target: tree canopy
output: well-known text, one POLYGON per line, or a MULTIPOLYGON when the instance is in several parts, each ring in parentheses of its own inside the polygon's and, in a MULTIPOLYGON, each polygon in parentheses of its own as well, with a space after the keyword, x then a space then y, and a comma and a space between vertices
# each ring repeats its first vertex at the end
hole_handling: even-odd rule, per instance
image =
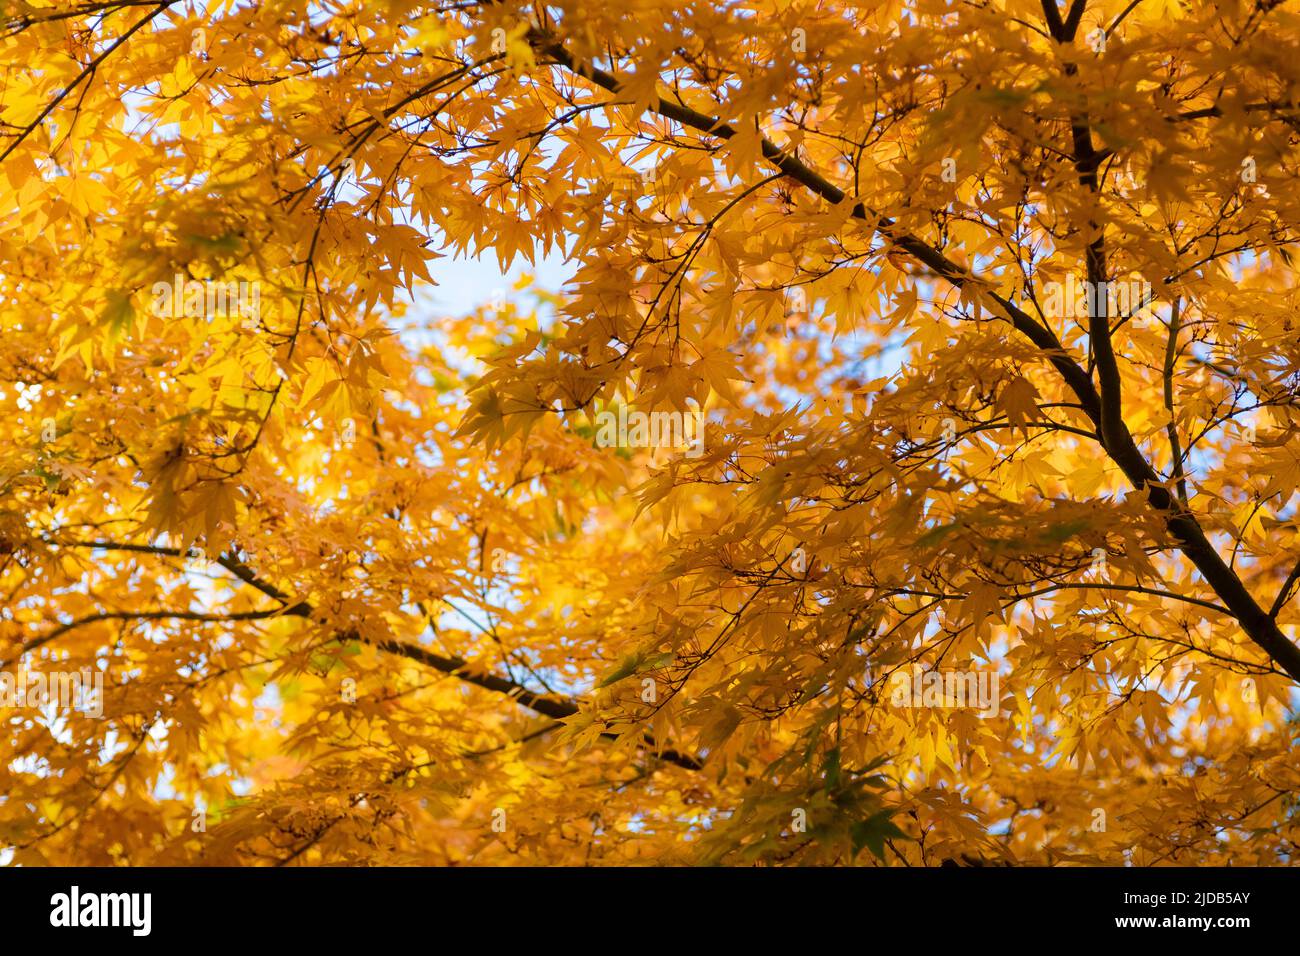
POLYGON ((1280 0, 711 0, 522 3, 394 0, 8 0, 0 14, 0 666, 10 676, 100 674, 100 707, 7 706, 0 734, 0 841, 18 864, 1280 864, 1294 861, 1299 742, 1300 364, 1294 248, 1300 223, 1300 16, 1280 0), (567 269, 562 286, 524 280, 458 315, 429 304, 467 256, 567 269))

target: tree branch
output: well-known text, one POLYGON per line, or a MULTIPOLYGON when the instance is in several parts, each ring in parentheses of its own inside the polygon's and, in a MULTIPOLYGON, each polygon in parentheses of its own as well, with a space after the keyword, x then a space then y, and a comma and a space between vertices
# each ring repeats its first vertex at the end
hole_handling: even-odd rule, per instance
POLYGON ((0 162, 4 161, 48 116, 72 91, 93 74, 100 64, 135 33, 170 6, 175 0, 167 0, 158 5, 154 10, 138 21, 89 62, 79 75, 46 106, 31 123, 18 133, 14 139, 0 155, 0 162))
MULTIPOLYGON (((901 249, 959 289, 971 288, 1001 309, 1012 326, 1037 345, 1077 397, 1085 413, 1097 428, 1101 445, 1135 488, 1145 492, 1149 503, 1160 512, 1180 548, 1235 617, 1247 636, 1296 681, 1300 683, 1300 649, 1281 632, 1209 541, 1195 517, 1174 498, 1141 452, 1118 412, 1113 371, 1103 372, 1103 384, 1111 394, 1110 409, 1105 417, 1110 427, 1103 427, 1102 401, 1088 373, 1064 351, 1054 332, 990 289, 987 281, 969 273, 926 242, 894 228, 893 220, 871 213, 860 200, 852 207, 852 217, 865 221, 901 249)), ((579 63, 558 40, 535 26, 525 36, 534 49, 560 66, 617 95, 623 88, 617 77, 590 64, 579 63)), ((785 174, 834 205, 842 202, 847 194, 791 154, 760 135, 761 154, 785 174)), ((726 140, 736 135, 736 129, 719 119, 654 95, 646 108, 657 114, 705 134, 726 140)), ((1072 37, 1083 11, 1083 0, 1075 0, 1060 35, 1072 37)))
MULTIPOLYGON (((534 692, 521 683, 478 669, 463 659, 441 655, 415 644, 396 640, 369 641, 354 632, 339 635, 340 639, 370 644, 380 650, 416 661, 471 685, 507 696, 522 706, 544 716, 561 720, 578 713, 581 707, 577 701, 555 695, 545 695, 534 692)), ((230 555, 224 555, 214 560, 251 586, 287 606, 268 611, 252 612, 217 617, 193 613, 155 612, 115 615, 125 617, 146 617, 155 613, 159 617, 184 617, 201 620, 228 620, 261 618, 280 615, 310 618, 315 608, 307 601, 291 602, 290 596, 273 584, 264 580, 242 562, 230 555)), ((142 553, 175 557, 184 556, 179 548, 112 541, 62 541, 44 539, 55 546, 142 553)), ((704 765, 698 757, 672 749, 660 749, 648 731, 643 737, 644 745, 662 760, 691 770, 700 770, 704 765)), ((41 639, 42 644, 84 620, 69 625, 41 639)), ((607 733, 600 735, 606 739, 616 739, 617 735, 607 733)))

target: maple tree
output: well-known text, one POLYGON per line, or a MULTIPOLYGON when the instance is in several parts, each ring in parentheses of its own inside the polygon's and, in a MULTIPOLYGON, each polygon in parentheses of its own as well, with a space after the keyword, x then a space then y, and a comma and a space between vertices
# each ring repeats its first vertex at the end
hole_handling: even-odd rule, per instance
POLYGON ((0 30, 0 657, 5 671, 103 673, 103 713, 5 713, 0 838, 22 864, 1201 863, 1288 863, 1296 840, 1300 424, 1300 339, 1296 333, 1300 20, 1279 0, 991 0, 512 3, 393 0, 10 0, 0 30), (485 254, 510 264, 563 259, 573 278, 561 291, 527 283, 467 315, 439 314, 418 298, 438 257, 485 254), (700 411, 699 454, 596 441, 599 414, 700 411), (998 675, 991 711, 893 702, 895 675, 956 670, 998 675))

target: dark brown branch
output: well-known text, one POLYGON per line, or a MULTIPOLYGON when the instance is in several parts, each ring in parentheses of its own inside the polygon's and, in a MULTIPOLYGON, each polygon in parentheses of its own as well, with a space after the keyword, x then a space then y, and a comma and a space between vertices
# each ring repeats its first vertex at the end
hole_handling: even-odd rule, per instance
POLYGON ((1300 581, 1300 561, 1298 561, 1286 579, 1269 611, 1268 618, 1275 619, 1288 600, 1297 581, 1300 581))
POLYGON ((0 156, 0 162, 4 161, 48 116, 68 95, 91 76, 102 62, 139 30, 171 5, 174 0, 167 0, 132 26, 95 57, 67 87, 51 100, 35 119, 18 134, 0 156))
MULTIPOLYGON (((415 644, 396 640, 369 642, 379 650, 405 657, 454 677, 463 682, 509 697, 517 703, 541 715, 561 720, 579 713, 580 706, 576 701, 556 695, 539 694, 517 682, 474 667, 463 659, 441 655, 415 644)), ((206 615, 166 612, 158 616, 187 617, 200 620, 230 620, 267 617, 280 615, 310 618, 315 610, 308 601, 291 602, 290 596, 273 584, 264 580, 242 562, 229 554, 213 559, 252 587, 286 605, 282 608, 217 617, 206 615)), ((131 552, 182 558, 183 552, 178 548, 125 542, 101 541, 61 541, 46 539, 48 543, 56 546, 131 552)), ((672 749, 659 749, 651 734, 643 735, 644 745, 662 760, 690 770, 700 770, 704 764, 698 757, 672 749)), ((339 635, 341 640, 365 642, 356 632, 339 635)), ((124 617, 145 617, 154 612, 118 615, 124 617)), ((58 633, 42 637, 41 644, 51 639, 58 633)), ((615 740, 616 735, 607 733, 601 737, 615 740)), ((84 622, 75 622, 64 629, 84 622)))
MULTIPOLYGON (((998 306, 1016 329, 1037 345, 1076 395, 1084 412, 1097 428, 1101 445, 1134 487, 1145 492, 1149 503, 1161 514, 1180 549, 1233 614, 1245 633, 1295 680, 1300 683, 1300 649, 1285 636, 1211 544, 1195 517, 1181 506, 1140 451, 1112 400, 1109 430, 1103 427, 1102 402, 1089 374, 1067 354, 1053 332, 1005 298, 990 290, 987 282, 965 271, 928 243, 894 228, 893 220, 870 213, 863 203, 857 202, 851 216, 869 223, 892 243, 959 289, 969 289, 998 306)), ((765 137, 759 138, 762 155, 788 176, 834 205, 844 201, 845 192, 765 137)), ((532 46, 556 64, 615 94, 622 92, 622 85, 614 75, 588 64, 581 64, 552 36, 533 26, 526 36, 532 46)), ((737 133, 727 122, 655 96, 647 106, 651 111, 708 135, 728 140, 737 133)), ((1077 0, 1062 28, 1062 36, 1077 25, 1082 13, 1082 0, 1077 0)))

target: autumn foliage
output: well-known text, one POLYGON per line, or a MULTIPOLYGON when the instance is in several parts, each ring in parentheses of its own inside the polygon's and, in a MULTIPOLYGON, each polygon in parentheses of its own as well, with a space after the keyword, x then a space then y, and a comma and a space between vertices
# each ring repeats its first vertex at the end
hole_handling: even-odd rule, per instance
POLYGON ((102 710, 7 705, 0 724, 0 861, 28 864, 1283 864, 1294 861, 1300 776, 1300 522, 1300 287, 1293 257, 1300 223, 1300 15, 1279 0, 878 0, 630 0, 539 4, 400 0, 8 0, 0 30, 0 672, 102 674, 102 710), (568 283, 520 282, 466 315, 430 306, 430 281, 455 282, 455 257, 565 265, 568 283), (927 695, 927 675, 994 678, 987 710, 927 695), (651 414, 699 429, 691 449, 602 426, 651 414))

